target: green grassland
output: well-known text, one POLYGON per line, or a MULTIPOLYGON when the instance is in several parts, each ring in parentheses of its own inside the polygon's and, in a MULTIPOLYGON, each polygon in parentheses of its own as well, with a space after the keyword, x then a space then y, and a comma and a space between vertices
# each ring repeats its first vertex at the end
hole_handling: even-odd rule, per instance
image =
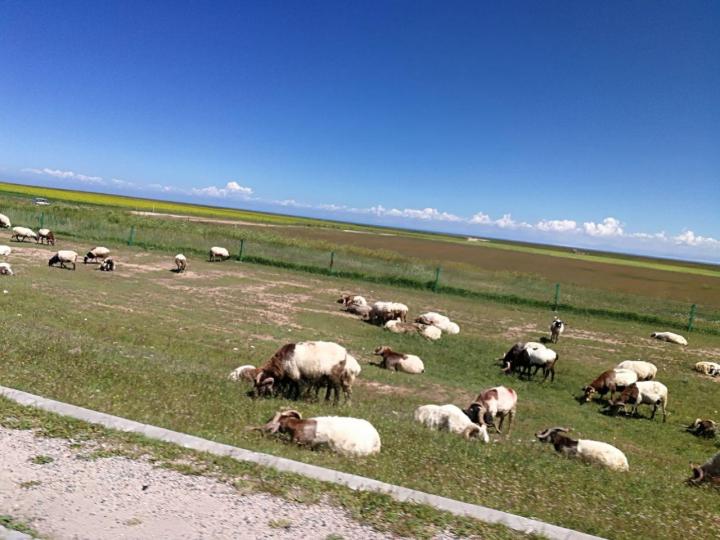
MULTIPOLYGON (((121 236, 106 243, 115 250, 118 271, 107 274, 81 264, 75 273, 46 266, 52 248, 13 244, 15 252, 9 257, 17 276, 3 279, 0 300, 0 383, 87 407, 219 441, 374 478, 539 519, 610 538, 716 538, 720 532, 717 511, 720 494, 716 489, 687 487, 690 463, 703 461, 719 450, 716 441, 695 439, 682 428, 697 417, 719 418, 720 398, 718 383, 691 370, 695 361, 719 357, 717 335, 692 333, 687 349, 647 338, 656 328, 639 321, 610 319, 576 313, 568 316, 568 331, 556 348, 560 356, 555 383, 525 382, 502 375, 494 360, 517 340, 536 340, 545 333, 552 316, 550 309, 433 292, 237 262, 205 263, 200 251, 190 253, 190 270, 182 276, 171 272, 174 250, 162 244, 127 247, 121 236), (280 399, 252 400, 246 396, 247 386, 229 381, 226 374, 242 363, 261 364, 283 343, 308 339, 333 340, 347 347, 364 366, 351 403, 333 407, 321 402, 291 402, 280 399), (245 429, 264 422, 282 406, 298 407, 306 416, 330 414, 350 415, 369 419, 382 435, 383 449, 379 456, 352 460, 324 451, 311 451, 245 429), (668 422, 605 416, 597 402, 581 406, 573 397, 597 374, 623 360, 640 358, 656 363, 660 379, 670 390, 668 422), (428 403, 468 404, 481 389, 500 384, 510 385, 520 394, 516 426, 510 437, 495 437, 491 444, 468 443, 455 435, 428 431, 412 421, 414 407, 428 403), (415 314, 428 310, 444 311, 460 324, 462 333, 432 344, 417 337, 392 334, 338 311, 335 300, 342 291, 407 303, 415 314), (632 469, 626 474, 614 473, 560 457, 550 447, 533 441, 535 431, 554 425, 573 427, 573 436, 610 442, 626 452, 632 469), (423 357, 427 372, 419 377, 391 373, 369 365, 372 350, 382 344, 423 357)), ((84 251, 115 214, 105 210, 105 218, 80 231, 68 228, 59 245, 84 251)), ((220 225, 203 225, 206 245, 228 233, 220 225)), ((57 207, 63 212, 85 212, 88 219, 98 217, 88 208, 57 207)), ((0 240, 6 243, 9 232, 3 231, 0 240)))

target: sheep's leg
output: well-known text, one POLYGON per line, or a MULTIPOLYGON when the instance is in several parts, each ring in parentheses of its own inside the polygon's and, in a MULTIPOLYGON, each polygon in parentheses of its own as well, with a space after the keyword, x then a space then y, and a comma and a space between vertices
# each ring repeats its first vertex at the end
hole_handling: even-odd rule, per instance
POLYGON ((663 416, 663 422, 667 421, 666 420, 666 402, 662 400, 661 404, 663 416))
POLYGON ((650 419, 653 420, 656 414, 656 413, 658 406, 656 402, 654 405, 653 403, 653 409, 651 414, 650 419))
POLYGON ((510 435, 515 414, 515 408, 508 413, 508 428, 507 433, 508 437, 510 435))

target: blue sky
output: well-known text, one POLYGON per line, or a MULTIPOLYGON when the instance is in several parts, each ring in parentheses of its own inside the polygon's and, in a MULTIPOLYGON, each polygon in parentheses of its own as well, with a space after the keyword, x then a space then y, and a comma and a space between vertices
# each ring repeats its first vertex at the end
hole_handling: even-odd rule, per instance
POLYGON ((433 230, 720 261, 720 2, 435 2, 389 1, 381 2, 0 2, 0 180, 158 197, 433 230))

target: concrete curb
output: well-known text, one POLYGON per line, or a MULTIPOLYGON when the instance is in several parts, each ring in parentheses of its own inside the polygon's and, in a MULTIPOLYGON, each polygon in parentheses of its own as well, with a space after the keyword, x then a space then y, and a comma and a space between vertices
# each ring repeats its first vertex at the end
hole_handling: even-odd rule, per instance
POLYGON ((0 526, 0 540, 35 540, 32 536, 18 531, 9 529, 1 525, 0 526))
POLYGON ((146 424, 60 402, 14 389, 0 386, 0 395, 22 405, 35 407, 47 411, 120 431, 136 433, 149 438, 171 443, 187 448, 220 456, 227 456, 240 461, 250 462, 273 468, 279 471, 294 473, 317 480, 339 484, 354 490, 384 493, 399 501, 405 501, 423 504, 460 516, 469 516, 484 522, 500 524, 517 531, 538 534, 554 540, 603 540, 599 537, 500 511, 382 482, 372 479, 270 455, 255 452, 146 424))

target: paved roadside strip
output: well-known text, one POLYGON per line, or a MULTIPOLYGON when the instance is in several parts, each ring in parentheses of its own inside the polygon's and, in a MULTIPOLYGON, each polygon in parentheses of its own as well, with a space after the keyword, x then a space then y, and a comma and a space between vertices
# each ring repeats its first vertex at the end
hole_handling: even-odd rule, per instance
POLYGON ((599 540, 599 537, 508 513, 382 482, 372 479, 266 454, 251 451, 107 414, 45 398, 22 391, 0 386, 0 395, 17 403, 124 432, 131 432, 153 439, 171 443, 187 448, 220 456, 227 456, 240 461, 251 462, 278 470, 302 475, 313 479, 342 485, 354 490, 378 492, 387 494, 399 501, 408 501, 427 505, 460 516, 469 516, 488 523, 496 523, 521 532, 538 534, 554 540, 599 540))

